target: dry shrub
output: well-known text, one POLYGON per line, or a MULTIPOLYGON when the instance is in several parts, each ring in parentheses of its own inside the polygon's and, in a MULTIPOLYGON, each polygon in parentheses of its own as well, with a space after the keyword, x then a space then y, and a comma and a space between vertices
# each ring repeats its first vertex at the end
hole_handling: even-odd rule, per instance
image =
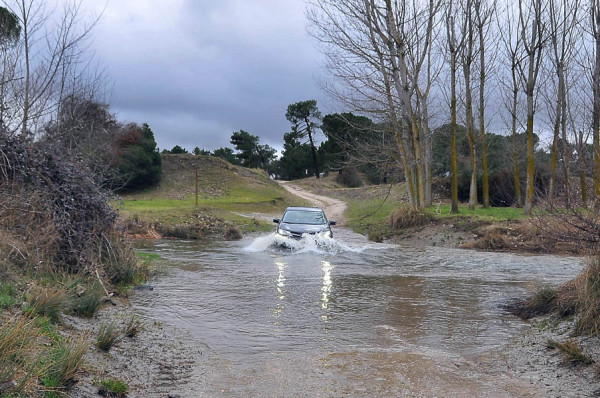
POLYGON ((104 273, 107 280, 112 284, 125 286, 135 284, 147 279, 149 272, 149 267, 148 263, 140 261, 130 246, 123 241, 118 234, 114 233, 109 236, 103 236, 103 241, 99 245, 101 248, 101 254, 98 261, 104 264, 104 273))
POLYGON ((66 302, 67 294, 64 290, 55 288, 49 288, 38 286, 33 286, 26 295, 28 307, 27 307, 26 311, 32 314, 47 316, 54 323, 59 322, 66 302))
POLYGON ((363 185, 361 178, 357 169, 352 167, 348 167, 341 170, 341 172, 337 175, 336 180, 337 183, 345 187, 351 188, 355 188, 360 187, 363 185))
POLYGON ((86 335, 75 338, 62 339, 57 345, 52 348, 48 356, 49 362, 44 376, 42 379, 42 383, 47 390, 52 391, 61 390, 69 387, 83 364, 84 356, 88 348, 86 335))
POLYGON ((432 221, 432 217, 426 213, 410 207, 408 206, 403 206, 395 209, 390 217, 390 222, 392 231, 396 231, 400 229, 414 227, 422 226, 428 224, 432 221))
POLYGON ((578 364, 591 365, 595 361, 589 356, 583 353, 581 348, 577 342, 571 339, 564 342, 558 342, 550 339, 547 343, 547 348, 554 349, 558 349, 563 355, 565 361, 569 363, 574 365, 578 364))
POLYGON ((524 319, 528 319, 547 314, 555 310, 558 294, 556 289, 548 285, 544 285, 531 297, 523 301, 518 301, 509 305, 507 309, 512 313, 524 319))
POLYGON ((483 236, 471 244, 472 247, 476 249, 487 250, 502 250, 511 247, 511 242, 507 239, 506 228, 501 228, 496 227, 494 228, 489 228, 484 232, 483 236))
POLYGON ((35 386, 37 376, 40 369, 36 365, 36 351, 37 342, 40 337, 39 329, 35 325, 33 320, 23 317, 13 318, 0 325, 0 385, 4 386, 4 390, 0 389, 0 396, 18 396, 27 395, 35 386))
POLYGON ((58 235, 50 213, 44 210, 43 199, 37 192, 15 192, 0 184, 0 238, 0 257, 7 262, 31 269, 35 267, 35 271, 42 271, 52 267, 52 259, 56 257, 58 235))
POLYGON ((553 206, 547 206, 549 207, 532 219, 530 222, 536 226, 545 241, 549 241, 550 244, 559 245, 575 253, 594 253, 600 246, 600 209, 575 207, 567 208, 561 208, 553 206))
POLYGON ((226 230, 224 234, 224 238, 228 240, 238 240, 242 239, 242 233, 239 228, 235 227, 236 226, 231 226, 226 230))
POLYGON ((600 335, 600 256, 596 256, 585 269, 574 279, 556 289, 546 285, 540 289, 531 297, 523 301, 517 302, 508 306, 508 310, 512 313, 526 319, 551 313, 555 313, 562 317, 576 315, 574 335, 600 335))
POLYGON ((577 313, 578 315, 575 333, 582 334, 596 335, 600 333, 600 255, 593 258, 588 266, 572 283, 577 293, 576 300, 577 313))
POLYGON ((27 249, 27 253, 20 253, 27 259, 29 264, 39 268, 40 264, 55 269, 64 269, 71 272, 93 272, 97 267, 93 260, 94 256, 98 251, 98 244, 103 236, 113 231, 115 227, 116 213, 108 204, 106 195, 101 191, 89 172, 68 159, 64 152, 49 145, 27 142, 8 136, 4 131, 0 131, 0 199, 0 230, 19 237, 27 249))
MULTIPOLYGON (((514 222, 503 225, 494 225, 488 228, 482 229, 478 232, 480 236, 477 240, 468 245, 469 248, 485 250, 517 250, 531 253, 535 252, 548 253, 561 253, 570 252, 577 253, 579 248, 571 244, 562 244, 558 242, 555 236, 547 233, 536 225, 528 221, 514 222)), ((560 230, 559 225, 555 229, 560 230)))

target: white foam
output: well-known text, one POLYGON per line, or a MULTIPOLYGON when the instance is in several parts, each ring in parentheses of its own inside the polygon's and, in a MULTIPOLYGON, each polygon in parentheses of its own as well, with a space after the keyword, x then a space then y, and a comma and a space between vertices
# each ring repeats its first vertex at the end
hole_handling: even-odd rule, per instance
POLYGON ((368 249, 389 247, 389 245, 380 245, 369 243, 362 243, 358 246, 350 246, 331 238, 315 235, 305 234, 302 239, 298 240, 287 238, 275 233, 272 233, 268 235, 257 237, 251 244, 244 248, 244 251, 250 252, 281 251, 287 251, 297 253, 304 253, 308 252, 324 254, 329 253, 351 252, 360 253, 368 249))

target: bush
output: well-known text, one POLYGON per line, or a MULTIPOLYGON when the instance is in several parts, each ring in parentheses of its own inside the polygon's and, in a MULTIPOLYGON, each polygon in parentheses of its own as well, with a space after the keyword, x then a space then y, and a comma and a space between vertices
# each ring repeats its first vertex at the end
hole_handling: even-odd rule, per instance
POLYGON ((545 285, 537 291, 533 296, 525 300, 514 303, 508 307, 510 312, 524 319, 530 319, 542 315, 548 314, 556 309, 556 305, 558 296, 558 290, 548 285, 545 285))
POLYGON ((597 255, 590 264, 575 280, 575 284, 577 292, 576 302, 578 317, 576 324, 576 334, 583 334, 596 335, 600 333, 600 255, 597 255))
POLYGON ((17 292, 15 286, 11 284, 4 284, 0 286, 0 310, 13 306, 17 303, 16 296, 17 292))
POLYGON ((359 187, 363 185, 359 174, 357 170, 352 167, 342 169, 340 173, 336 176, 336 182, 346 187, 353 188, 359 187))
POLYGON ((65 306, 67 295, 64 290, 53 288, 47 288, 38 286, 34 286, 26 295, 27 301, 27 306, 25 310, 27 313, 46 316, 53 322, 59 322, 61 317, 62 312, 65 306))
POLYGON ((27 395, 27 393, 33 386, 36 380, 37 372, 40 370, 35 366, 36 362, 35 348, 40 335, 39 329, 35 326, 33 321, 24 317, 11 319, 0 326, 0 385, 5 385, 4 391, 0 391, 0 395, 9 393, 15 396, 27 395))
POLYGON ((91 175, 67 159, 67 155, 58 149, 49 145, 33 144, 9 137, 7 133, 0 131, 0 198, 11 205, 0 207, 0 230, 19 238, 31 248, 27 253, 17 253, 24 259, 32 258, 29 262, 37 267, 42 263, 53 270, 57 268, 63 268, 73 272, 84 271, 91 272, 95 267, 94 259, 103 238, 114 229, 116 214, 107 203, 107 198, 99 189, 91 175), (39 248, 44 256, 40 260, 39 248))
POLYGON ((91 318, 99 308, 105 295, 104 289, 99 282, 96 282, 90 286, 80 295, 75 294, 72 300, 71 308, 74 313, 80 316, 91 318))
POLYGON ((51 391, 63 389, 68 387, 83 364, 83 357, 87 349, 87 345, 85 341, 85 337, 81 337, 77 339, 68 339, 62 340, 50 351, 48 359, 49 363, 45 376, 42 379, 42 384, 51 391))
POLYGON ((238 240, 242 239, 242 232, 237 227, 233 226, 226 230, 224 234, 224 238, 227 240, 238 240))
POLYGON ((100 350, 108 352, 113 345, 121 339, 121 333, 115 323, 111 323, 107 324, 102 324, 99 329, 98 334, 96 341, 96 345, 100 350))
POLYGON ((106 279, 112 284, 126 287, 140 282, 146 280, 149 274, 149 269, 148 262, 142 261, 135 254, 131 247, 120 240, 116 234, 112 234, 105 238, 101 248, 101 260, 104 265, 104 271, 106 279))
POLYGON ((422 211, 414 209, 408 206, 402 206, 393 211, 390 217, 390 222, 392 231, 396 231, 400 229, 421 226, 428 224, 433 220, 432 216, 422 211))
POLYGON ((552 349, 557 349, 563 354, 565 361, 571 364, 580 364, 589 365, 594 363, 593 359, 589 356, 583 353, 580 346, 573 340, 568 340, 564 342, 559 342, 552 340, 548 340, 546 347, 552 349))
POLYGON ((127 322, 124 328, 122 333, 126 336, 130 338, 136 337, 139 332, 141 327, 141 325, 138 319, 133 316, 131 316, 127 322))

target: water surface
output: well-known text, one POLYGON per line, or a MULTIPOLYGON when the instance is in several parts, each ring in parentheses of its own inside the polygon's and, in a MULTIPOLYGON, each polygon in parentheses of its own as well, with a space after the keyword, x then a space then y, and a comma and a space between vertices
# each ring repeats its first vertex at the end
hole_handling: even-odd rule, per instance
POLYGON ((511 298, 522 296, 541 283, 558 284, 571 278, 583 268, 580 259, 554 256, 528 256, 432 247, 419 249, 367 242, 363 237, 338 229, 335 240, 326 239, 285 246, 271 234, 250 237, 238 242, 227 242, 209 245, 199 242, 165 240, 147 243, 144 249, 160 254, 168 265, 167 273, 153 281, 154 291, 137 293, 132 300, 137 313, 178 327, 189 332, 190 341, 207 345, 212 368, 190 387, 190 393, 208 396, 336 396, 340 395, 389 396, 418 396, 487 394, 512 396, 514 385, 498 385, 497 375, 478 372, 473 365, 476 359, 507 344, 528 325, 503 311, 502 306, 511 298))

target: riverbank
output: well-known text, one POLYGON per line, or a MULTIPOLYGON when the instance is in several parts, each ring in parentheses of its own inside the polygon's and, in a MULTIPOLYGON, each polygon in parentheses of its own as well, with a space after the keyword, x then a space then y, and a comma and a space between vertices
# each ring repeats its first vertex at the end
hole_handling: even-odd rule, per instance
MULTIPOLYGON (((104 379, 117 374, 129 383, 132 396, 237 396, 244 396, 243 392, 271 391, 276 396, 302 396, 298 391, 327 392, 323 396, 387 396, 422 396, 563 397, 591 396, 600 387, 593 374, 595 367, 563 363, 562 354, 545 346, 548 338, 563 342, 570 333, 551 322, 532 321, 529 328, 498 308, 505 299, 488 294, 486 285, 500 294, 499 285, 523 284, 512 276, 513 262, 519 263, 519 255, 500 255, 490 264, 487 253, 458 250, 386 248, 369 252, 370 266, 359 261, 365 254, 344 253, 340 256, 323 254, 305 255, 282 254, 277 256, 281 266, 280 292, 275 292, 278 264, 265 264, 272 252, 249 254, 242 250, 252 239, 237 243, 216 244, 217 250, 198 242, 161 241, 155 245, 166 255, 163 263, 178 259, 174 266, 150 281, 156 288, 132 291, 137 314, 148 316, 140 320, 146 324, 135 339, 122 339, 107 353, 91 347, 89 359, 96 366, 73 387, 88 394, 94 392, 93 378, 104 379), (334 351, 291 349, 286 339, 308 340, 323 331, 333 341, 348 332, 342 325, 357 323, 363 327, 372 345, 340 346, 334 351), (324 255, 331 263, 330 311, 317 302, 307 306, 320 314, 329 314, 329 322, 311 315, 311 324, 290 322, 290 316, 305 306, 302 298, 321 298, 322 270, 318 265, 324 255), (388 293, 394 305, 374 305, 372 309, 358 311, 367 296, 375 298, 388 293), (395 271, 402 262, 403 253, 414 257, 410 262, 421 266, 395 271), (248 358, 243 352, 265 351, 270 337, 278 349, 248 358), (463 257, 464 262, 474 264, 473 273, 460 269, 451 259, 463 257), (473 339, 490 348, 479 349, 476 342, 460 343, 464 338, 461 332, 471 331, 473 339), (479 313, 489 311, 497 316, 475 327, 479 313), (445 280, 453 280, 474 296, 455 291, 445 280), (160 319, 179 325, 180 329, 152 320, 152 313, 160 319), (312 292, 301 289, 299 285, 307 282, 316 284, 312 292), (248 293, 244 281, 252 281, 256 289, 248 293), (357 311, 337 312, 346 305, 357 311), (231 297, 247 297, 247 301, 237 301, 231 297), (303 260, 318 266, 304 267, 303 260), (453 313, 451 323, 443 314, 453 313), (264 273, 265 279, 257 278, 259 271, 264 273), (413 259, 423 254, 424 262, 413 259), (455 344, 458 351, 446 351, 455 344), (432 272, 427 277, 423 266, 432 272), (405 279, 404 271, 414 276, 405 279), (269 322, 256 322, 257 317, 269 322), (301 377, 293 376, 301 369, 301 377), (480 284, 477 280, 493 282, 480 284), (427 264, 430 258, 436 265, 427 264), (198 342, 210 344, 212 349, 198 342)), ((118 320, 122 326, 128 315, 117 315, 132 308, 126 307, 108 307, 99 312, 96 322, 118 320)), ((562 259, 525 256, 522 261, 535 268, 551 261, 560 266, 562 259)), ((516 267, 526 280, 536 281, 530 275, 542 273, 516 267)))
MULTIPOLYGON (((355 230, 368 235, 375 240, 415 247, 436 246, 525 253, 572 253, 548 241, 541 246, 539 238, 544 238, 535 225, 526 220, 508 217, 493 218, 462 216, 450 219, 432 217, 423 225, 407 227, 392 233, 389 218, 390 208, 402 200, 402 187, 366 187, 362 189, 348 189, 335 186, 316 189, 299 181, 303 204, 314 204, 326 207, 330 218, 335 218, 355 230), (340 207, 339 202, 347 202, 351 204, 341 220, 333 209, 327 208, 331 204, 340 207)), ((94 348, 90 349, 88 362, 92 364, 74 387, 72 397, 95 393, 98 389, 96 380, 108 378, 116 374, 131 386, 130 396, 185 396, 191 386, 203 386, 202 374, 210 366, 209 361, 186 361, 186 352, 193 349, 199 358, 206 358, 208 351, 202 346, 197 346, 180 331, 147 318, 139 335, 132 339, 123 339, 107 354, 94 348)), ((488 353, 475 359, 469 366, 483 366, 490 376, 504 379, 519 378, 522 388, 513 394, 499 396, 529 396, 592 396, 600 387, 594 377, 594 366, 576 367, 564 361, 558 351, 546 349, 547 339, 563 342, 569 339, 569 322, 558 322, 554 329, 545 329, 544 323, 556 323, 550 318, 533 322, 530 330, 497 353, 488 353)), ((225 206, 227 213, 238 207, 234 204, 222 204, 235 198, 225 195, 211 203, 214 207, 206 205, 198 208, 188 202, 172 202, 168 206, 190 206, 180 217, 189 218, 189 223, 179 223, 180 218, 165 218, 158 222, 163 226, 175 225, 185 231, 186 224, 198 229, 198 225, 215 226, 199 229, 203 232, 192 238, 208 240, 223 239, 227 230, 236 225, 235 220, 209 216, 215 207, 225 206)), ((258 201, 246 206, 241 225, 256 224, 257 229, 238 227, 243 234, 258 230, 269 231, 273 228, 268 216, 277 214, 284 206, 299 203, 290 196, 285 200, 269 200, 270 205, 262 206, 258 201)), ((90 321, 74 320, 71 328, 78 331, 89 330, 94 337, 102 323, 117 319, 120 323, 133 312, 126 303, 100 311, 97 317, 90 321)), ((600 359, 597 349, 600 345, 595 339, 582 339, 577 342, 593 360, 600 359)), ((162 217, 170 212, 161 208, 158 213, 150 211, 137 220, 143 227, 142 218, 162 217)), ((132 206, 148 206, 147 199, 131 199, 132 206)), ((161 236, 155 227, 157 223, 149 223, 152 239, 161 236)), ((280 197, 287 195, 276 188, 270 188, 280 197)), ((129 220, 135 220, 135 211, 129 214, 129 220)), ((293 194, 298 195, 298 188, 292 187, 293 194)), ((153 294, 138 291, 131 294, 153 294)), ((89 337, 89 343, 93 346, 93 337, 89 337)))
MULTIPOLYGON (((120 300, 117 304, 102 308, 93 319, 73 317, 65 317, 63 325, 73 333, 84 335, 90 348, 85 355, 85 368, 77 375, 77 380, 66 395, 73 398, 98 396, 101 390, 100 380, 118 379, 127 385, 129 391, 126 396, 132 398, 153 398, 182 397, 190 396, 184 392, 190 392, 189 385, 202 386, 202 375, 206 372, 209 365, 207 359, 207 347, 193 342, 188 335, 177 328, 150 318, 139 318, 127 300, 120 300), (122 338, 106 352, 95 347, 96 338, 102 325, 114 325, 118 328, 124 328, 133 317, 139 326, 135 336, 122 338)), ((131 294, 153 294, 148 290, 137 290, 131 294)))

